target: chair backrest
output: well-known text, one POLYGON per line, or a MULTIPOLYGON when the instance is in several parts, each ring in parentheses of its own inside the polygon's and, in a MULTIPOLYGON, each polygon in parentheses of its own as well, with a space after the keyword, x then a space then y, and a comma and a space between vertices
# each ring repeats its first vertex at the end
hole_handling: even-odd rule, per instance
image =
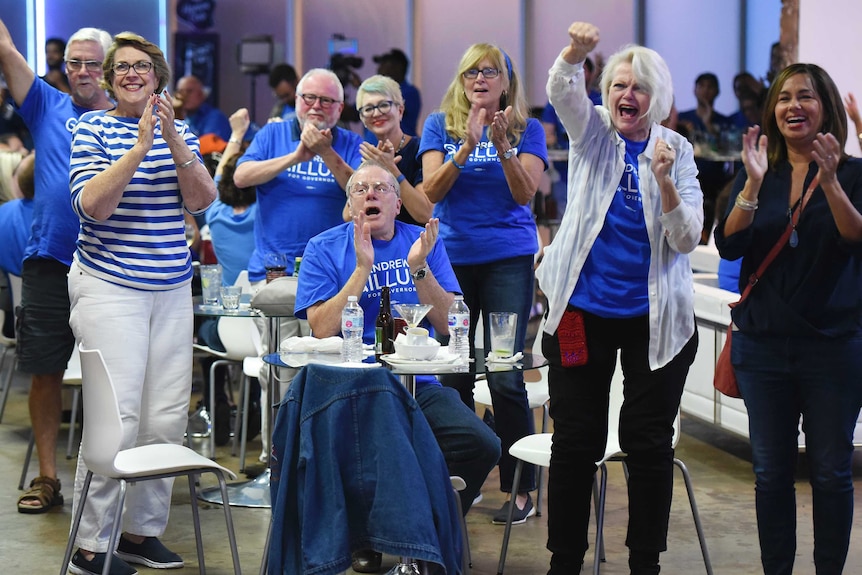
POLYGON ((100 350, 86 350, 79 346, 83 383, 82 391, 84 411, 81 453, 88 468, 94 473, 110 477, 116 476, 114 461, 120 450, 123 436, 122 422, 114 386, 100 350))
POLYGON ((260 333, 252 317, 242 317, 224 316, 219 318, 217 329, 219 337, 224 347, 229 359, 241 361, 247 357, 259 356, 261 347, 260 333))
POLYGON ((610 389, 608 416, 608 433, 605 454, 605 459, 621 452, 619 436, 619 428, 620 412, 624 398, 623 387, 623 376, 621 366, 617 360, 615 372, 612 377, 610 389))
POLYGON ((79 384, 82 380, 82 369, 79 348, 75 347, 70 358, 63 376, 63 383, 66 385, 79 384))
POLYGON ((9 284, 12 296, 13 310, 18 307, 21 303, 22 295, 22 277, 12 274, 8 274, 9 284))
MULTIPOLYGON (((526 381, 525 385, 527 389, 529 403, 531 408, 544 404, 549 398, 549 388, 548 379, 549 367, 545 366, 538 369, 539 381, 526 381)), ((540 321, 534 342, 530 351, 533 356, 534 365, 546 360, 542 350, 542 342, 545 323, 545 317, 543 316, 540 321)))
POLYGON ((251 283, 249 279, 247 270, 243 270, 239 272, 239 273, 233 285, 242 287, 242 293, 252 293, 251 283))
MULTIPOLYGON (((11 295, 12 305, 13 330, 17 329, 15 318, 16 318, 16 308, 21 304, 22 277, 11 274, 6 274, 8 286, 11 295)), ((7 337, 0 333, 0 345, 8 347, 14 346, 16 342, 17 333, 13 333, 12 337, 7 337)), ((5 323, 5 312, 0 309, 0 327, 5 323)))

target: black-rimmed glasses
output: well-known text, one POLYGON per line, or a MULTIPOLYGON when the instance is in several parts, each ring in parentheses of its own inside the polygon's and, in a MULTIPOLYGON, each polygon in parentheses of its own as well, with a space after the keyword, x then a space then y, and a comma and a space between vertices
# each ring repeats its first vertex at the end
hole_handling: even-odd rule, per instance
POLYGON ((67 70, 79 72, 84 66, 88 72, 100 72, 102 69, 102 62, 94 60, 88 60, 84 61, 74 59, 70 60, 66 60, 65 62, 67 70))
POLYGON ((390 193, 394 193, 396 190, 391 184, 383 182, 365 183, 367 182, 355 182, 350 189, 350 194, 357 196, 364 196, 373 188, 375 192, 381 194, 390 193))
POLYGON ((375 110, 379 111, 381 115, 387 114, 395 103, 391 100, 385 100, 375 105, 366 105, 359 108, 359 112, 362 117, 368 118, 373 116, 375 110))
POLYGON ((153 67, 153 63, 148 61, 139 61, 132 64, 125 62, 118 62, 114 64, 112 68, 115 74, 119 76, 126 75, 132 67, 137 74, 141 74, 142 75, 148 73, 153 67))
POLYGON ((476 79, 480 72, 485 79, 489 79, 497 77, 500 73, 499 69, 491 67, 486 67, 480 69, 476 68, 472 68, 467 70, 463 73, 463 77, 467 79, 476 79))
POLYGON ((319 101, 321 108, 325 109, 329 109, 332 105, 339 102, 332 98, 321 96, 314 94, 303 93, 298 95, 300 96, 307 106, 313 106, 316 101, 319 101))

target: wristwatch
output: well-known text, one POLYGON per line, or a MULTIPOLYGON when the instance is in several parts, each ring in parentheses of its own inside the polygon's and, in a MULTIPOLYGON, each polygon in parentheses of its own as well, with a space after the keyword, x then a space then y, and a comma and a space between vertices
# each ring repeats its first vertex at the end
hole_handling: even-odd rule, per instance
POLYGON ((414 282, 419 281, 423 279, 427 276, 429 270, 427 264, 415 272, 411 272, 411 276, 414 282))
POLYGON ((516 151, 516 150, 513 146, 506 151, 502 154, 501 159, 506 160, 510 159, 515 155, 516 151))

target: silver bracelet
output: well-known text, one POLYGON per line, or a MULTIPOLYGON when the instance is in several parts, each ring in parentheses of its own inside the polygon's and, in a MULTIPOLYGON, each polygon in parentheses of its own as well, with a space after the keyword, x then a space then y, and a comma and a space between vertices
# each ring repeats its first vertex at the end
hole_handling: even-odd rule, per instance
POLYGON ((192 158, 185 162, 181 164, 177 164, 176 167, 182 169, 190 167, 193 164, 197 161, 197 157, 193 156, 192 158))
POLYGON ((745 199, 741 194, 736 197, 735 206, 745 211, 755 211, 758 207, 758 200, 752 201, 745 199))

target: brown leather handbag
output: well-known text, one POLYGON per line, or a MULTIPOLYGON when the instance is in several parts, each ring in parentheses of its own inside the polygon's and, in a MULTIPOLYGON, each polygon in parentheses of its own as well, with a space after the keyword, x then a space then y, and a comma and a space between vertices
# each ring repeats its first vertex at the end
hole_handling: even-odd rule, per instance
MULTIPOLYGON (((750 276, 747 284, 739 300, 728 305, 733 308, 745 300, 753 287, 784 246, 795 231, 795 225, 805 204, 805 196, 809 197, 820 181, 816 176, 793 210, 786 229, 766 257, 761 263, 756 272, 750 276)), ((731 352, 733 325, 732 321, 728 328, 725 342, 716 363, 714 373, 714 388, 726 396, 734 398, 742 398, 731 362, 731 352)))

